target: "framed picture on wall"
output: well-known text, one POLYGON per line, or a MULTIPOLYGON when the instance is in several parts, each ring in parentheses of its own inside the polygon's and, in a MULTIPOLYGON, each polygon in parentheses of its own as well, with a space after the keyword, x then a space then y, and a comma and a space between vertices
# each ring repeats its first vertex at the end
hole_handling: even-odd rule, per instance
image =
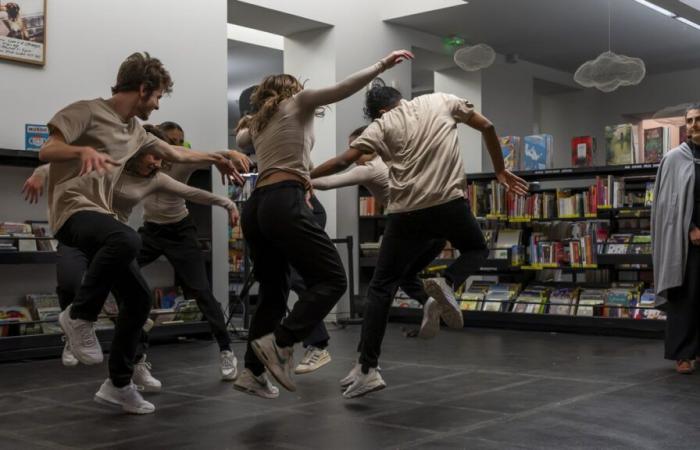
POLYGON ((15 0, 5 3, 0 0, 0 59, 6 59, 26 63, 41 65, 45 65, 46 29, 46 0, 15 0))

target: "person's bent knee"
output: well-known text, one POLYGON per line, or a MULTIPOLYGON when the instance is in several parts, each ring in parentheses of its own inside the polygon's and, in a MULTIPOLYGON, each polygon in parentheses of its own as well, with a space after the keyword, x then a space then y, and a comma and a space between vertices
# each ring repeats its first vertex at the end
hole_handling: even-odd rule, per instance
POLYGON ((114 249, 118 254, 128 261, 135 259, 138 255, 142 246, 142 242, 139 234, 134 231, 129 229, 130 230, 125 230, 114 233, 110 238, 108 245, 114 249))

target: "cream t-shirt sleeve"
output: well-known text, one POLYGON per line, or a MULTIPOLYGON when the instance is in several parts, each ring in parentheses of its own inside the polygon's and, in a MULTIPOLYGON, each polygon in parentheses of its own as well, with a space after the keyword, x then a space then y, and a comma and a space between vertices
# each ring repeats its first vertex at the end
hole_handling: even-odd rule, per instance
POLYGON ((236 207, 234 202, 229 199, 188 185, 180 182, 163 173, 157 173, 157 180, 156 191, 167 193, 189 200, 195 203, 207 205, 216 205, 229 210, 233 209, 236 207))
POLYGON ((358 185, 366 183, 368 181, 372 180, 373 176, 372 170, 366 166, 357 166, 341 173, 323 177, 312 179, 312 184, 314 188, 321 190, 328 190, 343 187, 358 185))
POLYGON ((350 147, 359 150, 364 153, 375 153, 382 157, 385 160, 389 159, 389 151, 384 139, 384 131, 380 121, 375 120, 367 127, 363 133, 350 144, 350 147))
POLYGON ((70 144, 77 140, 87 129, 91 123, 92 113, 88 101, 78 101, 67 106, 55 114, 47 124, 51 132, 55 130, 59 131, 63 136, 66 143, 70 144))
POLYGON ((474 113, 474 105, 467 100, 451 94, 444 94, 444 99, 453 118, 459 123, 466 123, 474 113))
POLYGON ((37 167, 34 171, 33 170, 32 176, 39 176, 43 178, 43 179, 45 183, 48 178, 50 170, 50 163, 48 163, 37 167))

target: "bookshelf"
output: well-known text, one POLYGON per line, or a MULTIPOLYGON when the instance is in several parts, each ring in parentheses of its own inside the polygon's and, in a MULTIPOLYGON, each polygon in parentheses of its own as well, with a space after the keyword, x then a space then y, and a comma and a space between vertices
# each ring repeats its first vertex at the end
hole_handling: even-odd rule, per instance
MULTIPOLYGON (((15 322, 8 320, 0 320, 0 357, 0 361, 6 361, 32 358, 59 357, 64 345, 61 339, 61 334, 24 334, 20 331, 41 321, 15 322)), ((208 323, 203 321, 189 321, 157 325, 151 332, 152 340, 169 340, 185 336, 189 337, 210 336, 210 329, 208 323)), ((211 281, 211 242, 212 236, 211 207, 187 202, 190 213, 199 230, 198 238, 207 267, 208 275, 211 281)), ((57 263, 57 255, 55 251, 14 251, 0 251, 0 268, 16 265, 26 266, 37 265, 51 266, 57 263)), ((37 167, 43 163, 38 158, 38 152, 24 150, 0 149, 0 166, 23 168, 37 167)), ((195 171, 190 179, 189 184, 202 189, 211 190, 211 169, 195 171)), ((108 351, 114 333, 113 329, 96 330, 104 349, 108 351)), ((24 306, 23 300, 18 298, 14 305, 3 303, 3 306, 24 306)), ((27 294, 31 293, 32 280, 26 278, 27 294)), ((19 238, 11 236, 0 239, 5 242, 12 241, 16 242, 19 238)), ((0 285, 8 274, 4 270, 0 270, 0 285)), ((22 239, 32 239, 37 241, 48 238, 36 238, 22 237, 22 239)))
MULTIPOLYGON (((609 238, 618 234, 649 235, 650 205, 640 203, 654 179, 659 164, 630 164, 618 166, 555 169, 515 172, 530 183, 534 194, 552 193, 554 201, 552 217, 535 216, 509 211, 507 206, 519 206, 512 202, 500 211, 482 210, 477 218, 483 230, 492 230, 497 233, 504 229, 518 230, 519 243, 523 248, 522 261, 514 261, 514 255, 522 251, 514 248, 506 257, 494 258, 494 250, 477 275, 498 279, 497 285, 507 283, 521 285, 517 295, 503 302, 498 311, 478 310, 464 310, 465 323, 470 326, 644 337, 658 338, 663 336, 666 322, 655 315, 640 316, 653 308, 641 306, 641 297, 653 282, 651 252, 640 254, 610 254, 606 252, 609 238), (568 316, 549 313, 549 299, 543 302, 540 313, 514 312, 518 297, 533 286, 549 288, 547 295, 559 289, 578 289, 576 295, 604 290, 612 300, 614 292, 628 290, 638 296, 628 306, 582 303, 582 315, 574 315, 579 305, 568 316), (557 226, 570 227, 591 227, 589 260, 569 263, 530 262, 532 250, 529 245, 533 234, 557 226), (560 197, 574 208, 560 215, 559 192, 566 191, 567 195, 560 197), (614 192, 612 184, 603 191, 600 184, 601 179, 615 181, 614 192), (597 189, 606 193, 601 206, 599 192, 590 187, 598 184, 597 189), (598 227, 607 230, 601 243, 598 227)), ((358 221, 360 243, 378 240, 385 226, 385 217, 361 216, 358 221)), ((423 310, 409 307, 397 299, 389 315, 393 320, 420 322, 423 310)), ((376 255, 366 255, 360 247, 360 284, 366 289, 377 259, 376 255)), ((484 196, 491 196, 490 183, 496 178, 494 173, 467 174, 468 184, 482 184, 484 196)), ((434 260, 423 277, 439 274, 442 266, 449 264, 452 258, 434 260)), ((569 242, 577 240, 570 237, 561 240, 570 259, 569 242)), ((370 194, 360 188, 359 197, 370 194)))

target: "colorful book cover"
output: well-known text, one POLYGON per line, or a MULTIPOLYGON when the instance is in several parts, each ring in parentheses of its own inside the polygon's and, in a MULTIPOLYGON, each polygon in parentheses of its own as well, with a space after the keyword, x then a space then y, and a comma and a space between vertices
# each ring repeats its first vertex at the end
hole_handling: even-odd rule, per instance
POLYGON ((606 165, 621 165, 634 163, 634 127, 630 124, 620 124, 622 125, 605 126, 606 146, 606 165))
POLYGON ((644 163, 656 163, 660 161, 664 151, 664 127, 654 127, 656 128, 644 129, 644 163))
POLYGON ((588 167, 592 166, 593 155, 596 145, 596 141, 594 137, 590 136, 583 136, 579 137, 574 137, 571 142, 572 152, 572 167, 588 167))
POLYGON ((551 167, 552 152, 553 136, 546 134, 541 134, 537 135, 526 136, 524 139, 524 149, 522 170, 543 170, 551 167))
POLYGON ((505 166, 505 168, 512 171, 520 169, 521 138, 517 136, 505 136, 500 138, 500 143, 505 166))
POLYGON ((46 125, 29 124, 25 124, 25 149, 27 150, 38 151, 43 145, 49 137, 49 131, 46 125))

